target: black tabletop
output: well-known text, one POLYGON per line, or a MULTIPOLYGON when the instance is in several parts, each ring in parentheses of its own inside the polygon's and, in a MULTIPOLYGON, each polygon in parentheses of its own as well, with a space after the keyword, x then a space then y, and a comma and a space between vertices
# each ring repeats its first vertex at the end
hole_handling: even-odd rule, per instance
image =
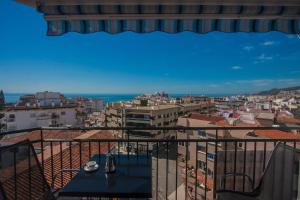
POLYGON ((59 192, 59 196, 78 197, 88 197, 131 198, 152 198, 152 162, 151 156, 147 156, 141 155, 138 156, 134 155, 116 155, 116 172, 112 174, 105 174, 105 155, 96 155, 90 159, 99 163, 99 169, 95 172, 86 173, 82 168, 79 173, 59 192))

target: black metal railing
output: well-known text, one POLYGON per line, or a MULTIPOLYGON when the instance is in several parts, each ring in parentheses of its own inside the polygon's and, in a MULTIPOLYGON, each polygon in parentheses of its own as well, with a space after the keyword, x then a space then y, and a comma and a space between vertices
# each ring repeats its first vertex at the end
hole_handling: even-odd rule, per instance
MULTIPOLYGON (((239 139, 233 138, 223 133, 223 131, 240 130, 275 130, 290 131, 295 130, 300 131, 298 127, 289 128, 271 127, 166 127, 162 128, 148 127, 127 127, 121 128, 103 127, 101 128, 40 128, 23 130, 1 133, 3 137, 1 141, 16 141, 11 138, 21 137, 24 138, 28 133, 31 142, 37 150, 38 157, 47 180, 51 184, 57 189, 64 187, 72 178, 77 172, 72 172, 65 174, 60 171, 64 169, 78 169, 84 165, 93 156, 109 152, 113 152, 116 156, 121 154, 134 155, 138 158, 142 154, 152 157, 153 175, 153 199, 215 199, 217 190, 228 190, 245 192, 251 191, 258 186, 260 178, 266 167, 271 154, 277 143, 281 142, 298 149, 298 142, 300 145, 300 137, 289 139, 255 138, 239 139), (86 138, 80 137, 83 133, 92 130, 106 131, 108 130, 121 131, 144 130, 156 130, 171 131, 175 136, 161 139, 135 139, 134 135, 123 138, 101 138, 102 132, 96 133, 86 138), (215 138, 199 138, 191 137, 196 130, 207 131, 215 131, 215 138), (51 132, 56 133, 54 137, 51 132), (55 132, 60 131, 59 134, 55 132)), ((15 170, 17 164, 15 161, 13 164, 15 170)), ((16 170, 13 177, 17 176, 16 170)), ((2 159, 1 163, 7 162, 2 159)), ((18 183, 14 185, 18 188, 18 183)))

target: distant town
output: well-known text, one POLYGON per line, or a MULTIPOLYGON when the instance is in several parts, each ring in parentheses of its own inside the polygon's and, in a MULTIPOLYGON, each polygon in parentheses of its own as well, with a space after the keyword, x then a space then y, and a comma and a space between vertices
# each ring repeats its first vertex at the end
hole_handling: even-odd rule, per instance
MULTIPOLYGON (((243 142, 244 139, 273 139, 277 140, 284 139, 300 139, 300 128, 300 89, 282 90, 270 93, 266 91, 262 94, 235 96, 214 97, 202 96, 182 96, 174 99, 164 92, 139 95, 129 101, 109 102, 104 105, 103 99, 90 99, 82 97, 66 98, 63 94, 56 92, 38 92, 34 94, 21 96, 17 104, 5 103, 4 92, 0 92, 0 118, 1 132, 7 132, 0 135, 2 146, 26 139, 33 140, 40 137, 57 140, 64 138, 75 140, 90 139, 98 139, 100 144, 101 139, 124 139, 128 138, 128 142, 110 146, 119 153, 135 155, 152 152, 155 156, 159 150, 160 157, 157 162, 162 169, 167 155, 169 167, 169 176, 178 177, 178 184, 173 181, 169 183, 169 193, 163 195, 170 195, 171 200, 178 188, 178 199, 184 199, 184 181, 187 185, 188 194, 192 197, 198 189, 199 193, 190 199, 213 199, 214 187, 214 178, 217 171, 231 170, 243 171, 248 174, 255 172, 260 174, 265 165, 266 157, 274 147, 274 142, 263 143, 243 142), (130 139, 165 139, 169 141, 179 141, 178 143, 157 144, 150 142, 131 142, 130 139), (213 142, 205 142, 205 139, 236 139, 235 145, 228 142, 221 142, 217 145, 213 142), (158 127, 196 127, 196 130, 173 130, 161 129, 158 127), (128 130, 117 129, 113 130, 93 130, 92 127, 107 127, 111 129, 121 127, 134 127, 128 130), (180 139, 197 139, 204 142, 179 142, 180 139), (58 127, 52 130, 35 131, 39 127, 58 127), (260 130, 255 127, 274 127, 274 129, 260 130), (216 161, 216 151, 219 154, 219 162, 216 161), (146 128, 157 127, 153 131, 146 128), (198 181, 195 186, 194 181, 196 176, 198 181), (92 129, 84 130, 86 126, 92 129), (232 131, 230 127, 238 128, 232 131), (226 158, 224 163, 220 158, 226 158), (21 133, 15 134, 18 129, 21 133), (83 129, 77 130, 71 128, 79 128, 83 129), (247 150, 247 158, 244 156, 247 150)), ((70 147, 62 142, 45 147, 40 146, 34 147, 37 153, 43 152, 47 155, 45 165, 57 170, 62 164, 58 162, 64 156, 64 161, 65 166, 74 165, 80 160, 82 152, 78 156, 78 150, 82 147, 76 141, 70 147), (53 160, 58 161, 53 164, 49 156, 53 154, 53 160), (73 149, 77 149, 76 154, 73 149)), ((81 148, 86 149, 82 156, 88 158, 100 151, 100 145, 90 142, 81 148)), ((110 144, 101 146, 101 152, 107 152, 110 144)), ((160 170, 158 177, 165 177, 165 171, 160 170)), ((238 188, 243 185, 241 180, 237 179, 238 188)), ((254 176, 254 181, 259 182, 260 176, 254 176)), ((228 187, 234 186, 234 182, 227 182, 228 187)), ((51 173, 47 173, 47 178, 51 179, 51 173)), ((165 178, 157 178, 164 183, 165 178)))
MULTIPOLYGON (((4 92, 0 90, 0 122, 1 132, 13 131, 24 129, 30 129, 38 127, 147 127, 158 127, 187 126, 182 122, 188 119, 203 119, 207 124, 200 123, 196 126, 206 126, 210 124, 225 126, 300 126, 300 87, 292 87, 294 88, 275 89, 258 93, 253 95, 214 97, 202 96, 184 96, 173 98, 164 92, 158 92, 154 94, 143 94, 135 97, 130 101, 108 102, 104 105, 103 99, 90 99, 83 97, 67 98, 62 94, 58 92, 38 92, 34 94, 24 95, 14 104, 5 102, 4 92)), ((134 134, 140 134, 144 137, 154 137, 160 134, 161 131, 146 131, 134 134)))

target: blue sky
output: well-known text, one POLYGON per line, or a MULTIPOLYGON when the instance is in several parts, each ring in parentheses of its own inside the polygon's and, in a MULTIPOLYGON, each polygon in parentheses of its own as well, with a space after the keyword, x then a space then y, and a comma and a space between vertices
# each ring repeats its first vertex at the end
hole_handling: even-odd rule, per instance
POLYGON ((169 34, 163 33, 138 34, 132 33, 125 33, 114 35, 102 33, 83 35, 72 33, 57 37, 46 36, 46 24, 41 14, 30 8, 9 0, 0 0, 0 7, 0 88, 7 92, 19 92, 23 93, 48 90, 69 93, 137 93, 161 91, 190 94, 241 93, 258 91, 275 87, 282 87, 300 85, 300 37, 273 32, 261 34, 247 33, 223 33, 215 32, 203 35, 192 33, 169 34))

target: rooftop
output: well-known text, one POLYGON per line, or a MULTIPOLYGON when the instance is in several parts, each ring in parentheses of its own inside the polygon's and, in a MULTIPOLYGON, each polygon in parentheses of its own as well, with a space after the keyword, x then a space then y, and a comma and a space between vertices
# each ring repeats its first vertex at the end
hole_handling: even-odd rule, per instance
POLYGON ((144 110, 148 111, 155 110, 164 110, 171 109, 180 108, 179 106, 175 105, 158 105, 156 106, 140 106, 136 107, 126 108, 126 110, 144 110))

